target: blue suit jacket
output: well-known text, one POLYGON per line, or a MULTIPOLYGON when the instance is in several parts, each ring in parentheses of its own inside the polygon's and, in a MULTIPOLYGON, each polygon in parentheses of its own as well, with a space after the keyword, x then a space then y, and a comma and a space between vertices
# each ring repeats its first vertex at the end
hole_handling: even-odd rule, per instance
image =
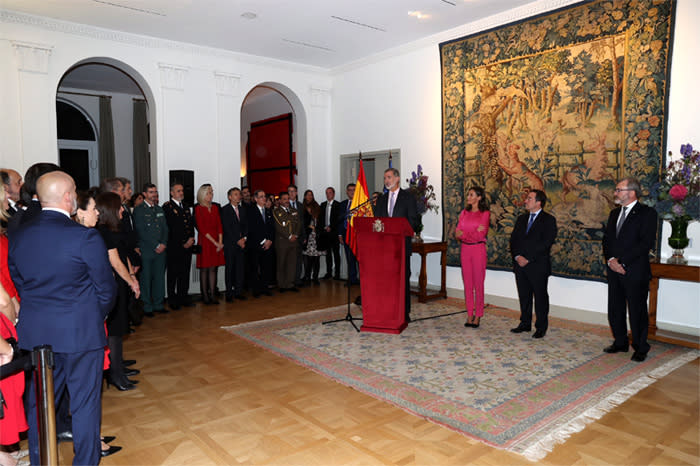
POLYGON ((116 284, 104 242, 97 230, 83 227, 57 211, 42 211, 37 218, 21 227, 10 244, 8 262, 10 272, 21 300, 20 318, 17 327, 19 344, 22 348, 32 350, 35 346, 47 344, 52 346, 54 352, 71 353, 94 350, 104 347, 106 343, 104 320, 111 309, 116 295, 116 284))

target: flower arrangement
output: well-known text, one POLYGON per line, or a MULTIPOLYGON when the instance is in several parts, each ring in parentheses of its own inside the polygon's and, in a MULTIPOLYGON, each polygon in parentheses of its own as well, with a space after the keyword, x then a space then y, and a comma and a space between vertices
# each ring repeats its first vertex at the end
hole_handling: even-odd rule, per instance
POLYGON ((660 181, 652 186, 650 194, 651 204, 664 219, 671 221, 680 219, 687 221, 695 220, 700 222, 700 152, 694 150, 691 144, 683 144, 680 151, 683 158, 670 162, 667 168, 662 172, 660 181))
MULTIPOLYGON (((428 176, 423 174, 422 167, 419 163, 417 169, 411 173, 411 178, 406 180, 409 185, 408 190, 412 193, 416 200, 418 215, 424 215, 427 211, 432 210, 437 213, 439 211, 439 207, 436 202, 436 197, 433 186, 428 183, 428 176)), ((419 230, 422 230, 422 220, 419 226, 419 230)))

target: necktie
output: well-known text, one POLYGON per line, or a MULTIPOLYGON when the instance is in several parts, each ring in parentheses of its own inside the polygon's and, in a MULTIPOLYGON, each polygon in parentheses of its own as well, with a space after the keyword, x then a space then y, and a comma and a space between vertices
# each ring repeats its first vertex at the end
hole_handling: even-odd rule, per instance
POLYGON ((263 222, 264 223, 266 223, 265 212, 263 208, 259 208, 260 211, 262 216, 263 222))
POLYGON ((530 216, 527 226, 526 233, 529 233, 529 231, 533 223, 536 216, 536 214, 535 213, 531 213, 530 216))
POLYGON ((234 210, 236 214, 237 219, 241 220, 240 219, 239 212, 238 210, 238 206, 234 206, 234 210))
POLYGON ((616 236, 619 236, 620 231, 626 217, 626 210, 627 206, 623 207, 617 223, 616 230, 616 236))
POLYGON ((388 211, 389 217, 392 217, 395 204, 395 200, 396 192, 394 191, 392 191, 390 196, 389 213, 388 211))
POLYGON ((331 202, 328 202, 326 210, 326 226, 329 226, 330 224, 330 219, 332 204, 331 202))

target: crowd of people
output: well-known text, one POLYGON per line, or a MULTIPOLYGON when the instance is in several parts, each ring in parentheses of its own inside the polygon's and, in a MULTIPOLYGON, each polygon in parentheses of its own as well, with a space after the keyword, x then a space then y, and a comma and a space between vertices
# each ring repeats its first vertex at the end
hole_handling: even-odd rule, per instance
MULTIPOLYGON (((104 179, 99 186, 79 193, 72 178, 53 163, 39 163, 30 167, 23 178, 15 170, 1 169, 0 198, 0 366, 12 360, 14 353, 49 344, 55 353, 56 430, 59 441, 73 441, 75 454, 74 464, 97 464, 100 458, 122 449, 108 444, 114 437, 100 435, 102 379, 122 392, 136 388, 139 371, 123 354, 123 338, 146 319, 194 305, 189 292, 189 274, 193 258, 199 271, 201 297, 204 305, 219 304, 220 295, 228 302, 278 293, 299 292, 300 287, 320 284, 319 279, 341 279, 341 245, 345 252, 348 287, 360 282, 357 261, 345 241, 355 184, 346 185, 346 200, 336 201, 334 187, 325 188, 325 200, 319 205, 312 190, 306 190, 300 200, 295 184, 275 196, 259 189, 230 187, 225 205, 214 202, 214 189, 209 183, 198 187, 195 206, 186 205, 183 184, 174 182, 169 188, 169 199, 161 205, 157 186, 149 182, 135 195, 129 179, 118 177, 104 179), (217 290, 219 267, 225 267, 224 291, 217 290), (321 256, 325 256, 325 274, 321 276, 321 256)), ((612 210, 603 244, 608 267, 609 295, 608 313, 615 340, 604 352, 628 351, 625 311, 629 304, 635 361, 643 361, 648 350, 645 327, 648 262, 643 259, 653 244, 657 219, 653 210, 637 202, 641 190, 636 180, 626 178, 618 184, 614 200, 622 207, 612 210)), ((532 330, 533 298, 536 317, 534 339, 546 336, 550 301, 546 285, 551 272, 549 253, 558 231, 555 218, 543 210, 548 199, 542 190, 531 190, 525 201, 526 214, 519 216, 512 231, 510 246, 521 309, 520 324, 511 330, 514 334, 532 330)), ((484 314, 484 285, 490 212, 484 189, 475 185, 467 192, 466 205, 451 235, 460 243, 467 318, 465 326, 477 329, 484 314)), ((28 431, 31 464, 39 464, 35 391, 29 378, 25 400, 25 376, 21 372, 0 381, 4 409, 0 424, 0 465, 27 465, 17 448, 20 432, 28 431)), ((375 217, 406 217, 415 231, 419 221, 414 197, 400 186, 399 172, 392 167, 384 172, 385 192, 371 195, 375 217)), ((406 316, 409 321, 410 299, 406 299, 406 316)))

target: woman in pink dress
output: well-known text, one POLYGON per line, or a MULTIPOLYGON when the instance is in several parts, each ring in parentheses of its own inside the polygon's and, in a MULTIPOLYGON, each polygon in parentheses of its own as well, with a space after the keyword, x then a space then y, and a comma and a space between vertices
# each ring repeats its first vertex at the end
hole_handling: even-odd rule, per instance
POLYGON ((198 231, 198 243, 201 247, 201 251, 196 260, 196 266, 200 271, 200 284, 204 304, 219 304, 215 294, 218 267, 225 264, 223 249, 223 233, 219 205, 212 203, 213 191, 211 184, 203 184, 197 192, 197 204, 194 210, 194 216, 196 227, 198 231))
POLYGON ((484 312, 484 284, 486 268, 486 238, 488 231, 490 219, 490 214, 483 188, 474 186, 469 189, 467 197, 467 206, 460 214, 454 235, 461 243, 461 251, 460 256, 465 295, 466 308, 469 316, 465 327, 479 328, 480 320, 484 312))

